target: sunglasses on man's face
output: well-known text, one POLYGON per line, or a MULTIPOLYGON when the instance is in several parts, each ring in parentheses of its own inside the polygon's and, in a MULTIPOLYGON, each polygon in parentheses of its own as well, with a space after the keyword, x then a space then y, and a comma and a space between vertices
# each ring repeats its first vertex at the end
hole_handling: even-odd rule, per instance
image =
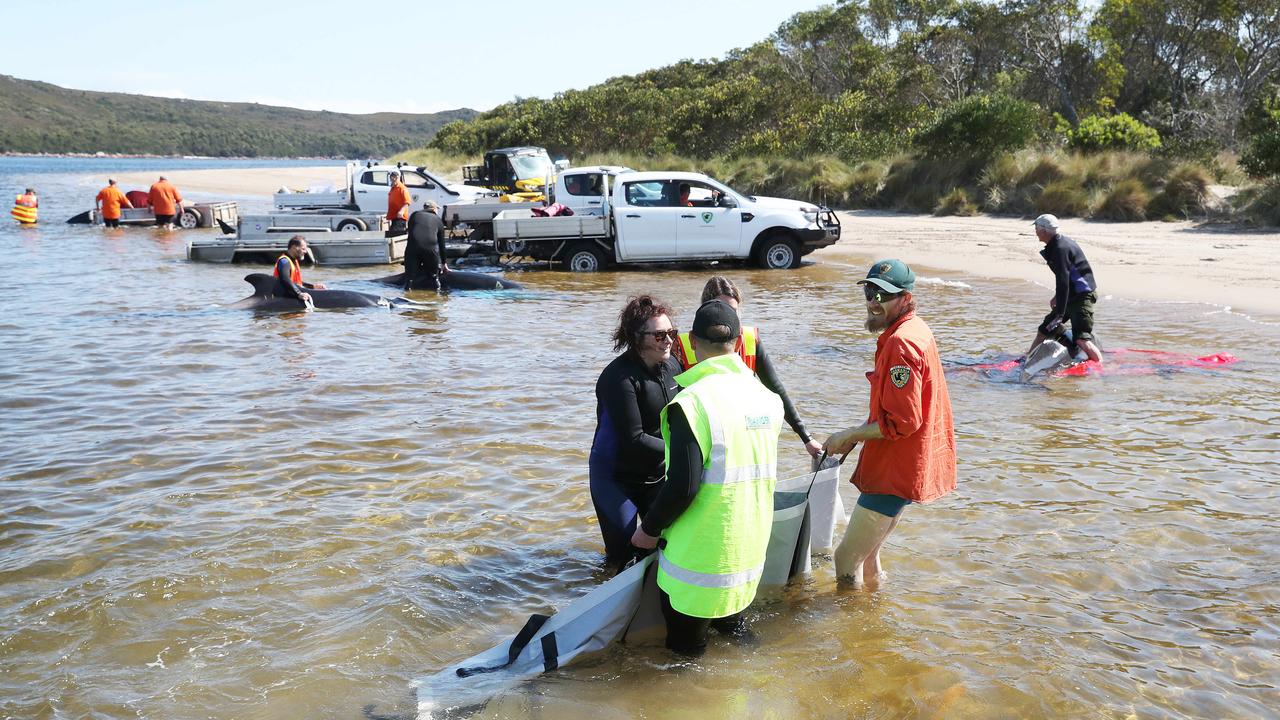
POLYGON ((668 330, 646 331, 640 331, 641 336, 651 335, 656 342, 661 342, 664 338, 670 342, 675 343, 678 337, 678 331, 674 329, 670 329, 668 330))
POLYGON ((879 304, 892 300, 899 297, 900 293, 891 293, 870 284, 864 285, 865 298, 869 301, 873 301, 879 304))

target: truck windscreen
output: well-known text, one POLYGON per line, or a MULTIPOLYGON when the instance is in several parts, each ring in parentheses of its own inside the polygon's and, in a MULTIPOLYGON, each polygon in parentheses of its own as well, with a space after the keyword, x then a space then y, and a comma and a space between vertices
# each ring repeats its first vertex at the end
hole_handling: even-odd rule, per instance
POLYGON ((554 167, 548 155, 541 155, 519 155, 511 156, 510 160, 518 180, 540 179, 554 174, 554 167))

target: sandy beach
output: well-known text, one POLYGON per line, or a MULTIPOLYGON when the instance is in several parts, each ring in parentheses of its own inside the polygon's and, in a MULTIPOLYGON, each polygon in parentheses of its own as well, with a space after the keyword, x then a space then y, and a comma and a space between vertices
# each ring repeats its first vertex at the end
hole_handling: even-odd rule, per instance
MULTIPOLYGON (((240 196, 269 196, 284 186, 301 191, 316 186, 330 186, 341 188, 346 182, 345 168, 339 166, 268 168, 260 169, 220 169, 180 170, 163 173, 181 191, 240 196)), ((138 187, 144 189, 156 181, 157 175, 154 171, 120 173, 116 179, 126 188, 138 187)))
MULTIPOLYGON (((1233 226, 1177 222, 1115 223, 1064 218, 1061 230, 1081 244, 1091 264, 1102 296, 1151 300, 1213 303, 1270 321, 1280 320, 1280 234, 1273 229, 1260 231, 1233 226)), ((1030 219, 983 216, 969 217, 938 217, 867 210, 840 213, 844 234, 840 244, 816 252, 813 257, 868 262, 884 257, 896 257, 924 269, 986 277, 1052 284, 1052 275, 1038 253, 1042 246, 1035 236, 1030 219)))
MULTIPOLYGON (((1231 226, 1178 222, 1114 223, 1065 219, 1062 230, 1081 244, 1093 265, 1102 295, 1121 298, 1212 303, 1270 321, 1280 320, 1280 233, 1231 226)), ((925 270, 1050 284, 1052 277, 1037 251, 1042 247, 1035 237, 1029 219, 983 216, 960 218, 860 210, 840 213, 845 235, 840 243, 815 253, 814 257, 866 263, 882 257, 898 257, 925 270)), ((283 186, 299 189, 323 185, 341 186, 345 181, 345 169, 331 166, 265 169, 176 171, 166 174, 181 190, 235 196, 270 195, 283 186)), ((154 181, 154 173, 124 173, 118 179, 127 186, 145 186, 154 181)))

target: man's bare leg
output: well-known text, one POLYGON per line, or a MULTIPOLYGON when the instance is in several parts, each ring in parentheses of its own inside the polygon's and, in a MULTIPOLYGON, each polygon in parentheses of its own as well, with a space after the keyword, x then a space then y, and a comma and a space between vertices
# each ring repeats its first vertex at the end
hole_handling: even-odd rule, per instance
POLYGON ((898 515, 892 518, 892 522, 881 541, 873 550, 867 559, 863 562, 863 582, 869 584, 877 582, 883 575, 882 567, 880 561, 880 551, 884 542, 887 538, 895 529, 902 516, 901 511, 898 515))
POLYGON ((1086 339, 1079 339, 1076 343, 1079 348, 1086 353, 1089 359, 1098 363, 1102 363, 1103 359, 1102 352, 1092 340, 1086 339))
POLYGON ((857 505, 851 514, 848 526, 844 536, 834 555, 835 566, 838 578, 861 584, 867 576, 869 560, 874 570, 869 577, 877 577, 880 571, 878 551, 897 523, 897 518, 892 518, 857 505))

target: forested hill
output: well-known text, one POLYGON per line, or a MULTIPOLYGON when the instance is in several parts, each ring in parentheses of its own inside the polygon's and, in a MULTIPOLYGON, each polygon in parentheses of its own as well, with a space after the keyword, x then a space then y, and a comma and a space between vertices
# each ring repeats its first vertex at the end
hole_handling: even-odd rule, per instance
POLYGON ((473 118, 477 112, 465 108, 430 114, 385 113, 356 115, 260 105, 162 98, 127 94, 73 90, 45 83, 0 75, 0 152, 35 153, 109 153, 173 155, 380 158, 427 143, 445 123, 473 118))
POLYGON ((1272 132, 1280 54, 1280 5, 1272 0, 845 0, 794 16, 766 40, 713 61, 687 61, 546 99, 528 98, 500 106, 469 122, 450 126, 437 135, 432 147, 446 152, 469 153, 503 145, 536 144, 571 155, 626 152, 648 155, 674 154, 691 158, 833 156, 850 162, 922 148, 931 153, 1009 149, 1039 142, 1158 151, 1179 156, 1210 157, 1220 149, 1241 150, 1256 134, 1272 132))

